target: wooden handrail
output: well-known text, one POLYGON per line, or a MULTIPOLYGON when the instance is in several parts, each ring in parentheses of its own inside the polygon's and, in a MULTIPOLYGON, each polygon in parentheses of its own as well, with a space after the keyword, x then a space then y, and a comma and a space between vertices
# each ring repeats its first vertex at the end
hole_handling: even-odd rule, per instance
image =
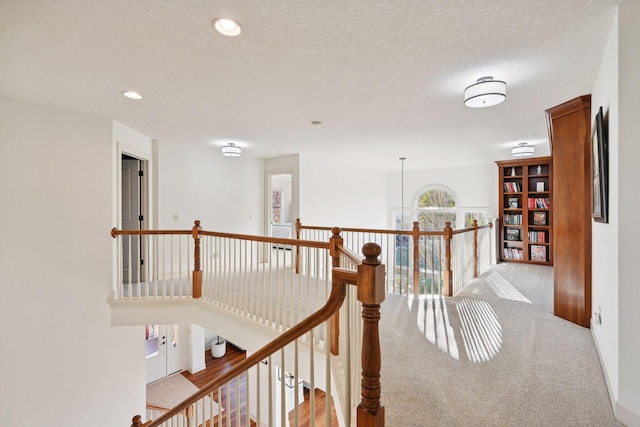
MULTIPOLYGON (((452 234, 457 235, 455 234, 460 234, 474 231, 477 228, 472 227, 470 227, 458 230, 454 230, 452 234)), ((489 228, 493 228, 493 223, 489 223, 481 226, 477 226, 478 231, 480 229, 489 228)), ((473 219, 474 223, 477 224, 477 220, 473 219)))
MULTIPOLYGON (((208 236, 228 238, 243 240, 249 240, 266 243, 277 243, 294 246, 305 246, 314 248, 329 249, 329 243, 325 242, 306 240, 283 238, 278 238, 266 236, 259 236, 242 234, 206 231, 200 229, 197 236, 208 236)), ((119 235, 162 235, 166 234, 177 235, 194 235, 194 230, 120 230, 114 227, 111 231, 111 236, 114 238, 119 235)), ((199 225, 201 221, 194 221, 199 225)))
MULTIPOLYGON (((340 227, 342 232, 355 232, 387 234, 412 235, 415 233, 414 229, 410 230, 397 230, 379 229, 357 228, 340 227)), ((333 227, 323 226, 310 226, 302 225, 299 218, 296 221, 296 229, 298 234, 303 230, 312 230, 331 231, 333 227)), ((447 233, 444 230, 440 231, 431 231, 419 230, 418 233, 421 236, 443 236, 447 233)), ((465 229, 454 230, 452 234, 460 234, 473 231, 474 227, 463 228, 465 229)), ((478 229, 489 228, 493 228, 492 222, 478 227, 478 229)))
POLYGON ((152 404, 148 403, 146 405, 147 410, 148 409, 162 411, 169 411, 172 409, 152 404))
POLYGON ((297 245, 315 248, 329 249, 329 243, 324 241, 302 240, 286 238, 280 238, 265 236, 260 236, 240 234, 206 231, 201 231, 200 236, 210 236, 228 238, 243 240, 250 240, 258 242, 271 243, 278 243, 286 245, 295 246, 297 245))
MULTIPOLYGON (((143 423, 141 416, 137 415, 132 419, 132 427, 150 427, 157 426, 183 411, 188 411, 194 403, 213 392, 223 385, 307 333, 314 328, 335 316, 345 300, 347 284, 357 285, 358 300, 362 303, 363 310, 362 399, 357 411, 359 426, 384 426, 384 409, 380 402, 380 348, 378 330, 378 323, 380 316, 380 304, 384 299, 385 268, 378 258, 381 253, 381 247, 374 243, 365 244, 362 249, 365 259, 361 261, 356 254, 344 247, 339 228, 332 228, 333 235, 330 242, 323 242, 255 236, 239 234, 202 231, 199 221, 195 221, 192 230, 111 230, 112 238, 121 235, 150 235, 173 234, 186 235, 191 234, 194 239, 194 299, 200 295, 196 293, 195 284, 201 278, 199 244, 201 236, 214 236, 274 243, 289 244, 296 247, 305 246, 330 250, 333 261, 331 293, 324 306, 290 329, 215 379, 173 408, 155 408, 167 411, 157 419, 143 423), (357 271, 338 267, 342 256, 357 265, 357 271)), ((337 339, 338 333, 336 326, 335 350, 337 355, 337 339)))
POLYGON ((114 238, 119 235, 160 235, 167 234, 184 235, 188 235, 192 234, 192 230, 120 230, 114 227, 111 231, 111 236, 114 238))

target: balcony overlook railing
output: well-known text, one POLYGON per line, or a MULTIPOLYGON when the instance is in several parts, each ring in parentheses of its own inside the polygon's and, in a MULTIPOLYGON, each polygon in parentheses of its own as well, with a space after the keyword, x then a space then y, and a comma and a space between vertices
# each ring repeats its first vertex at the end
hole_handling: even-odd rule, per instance
MULTIPOLYGON (((302 225, 297 219, 295 239, 204 231, 197 220, 191 230, 153 230, 131 231, 112 229, 112 236, 117 239, 117 274, 113 289, 113 304, 141 301, 193 301, 249 319, 280 334, 275 340, 249 355, 246 359, 174 408, 152 408, 153 419, 143 423, 141 415, 134 418, 133 425, 146 426, 253 425, 278 425, 289 419, 300 424, 298 405, 287 400, 285 381, 278 382, 274 368, 291 378, 296 396, 303 384, 312 390, 322 389, 327 395, 325 414, 337 413, 341 425, 384 425, 384 410, 380 403, 380 351, 378 335, 379 308, 386 292, 413 295, 452 295, 490 265, 491 224, 453 231, 448 222, 442 231, 430 232, 420 231, 417 223, 409 230, 345 229, 302 225), (226 407, 217 406, 224 399, 226 407), (363 256, 352 252, 361 249, 363 256)), ((334 425, 336 420, 318 415, 326 426, 334 425)), ((314 393, 310 393, 311 408, 315 408, 314 393)), ((316 413, 309 416, 315 426, 316 413)))
MULTIPOLYGON (((475 219, 471 227, 453 231, 450 222, 446 222, 445 228, 440 231, 421 231, 418 222, 414 222, 412 230, 391 230, 356 228, 341 228, 345 246, 354 249, 366 242, 374 242, 380 246, 382 263, 387 266, 386 287, 388 293, 420 295, 433 294, 452 296, 458 292, 474 278, 487 269, 491 263, 491 235, 492 223, 480 226, 475 219)), ((324 241, 330 236, 331 227, 303 225, 298 218, 296 224, 296 239, 324 241)))
MULTIPOLYGON (((385 295, 384 284, 385 267, 379 262, 380 248, 377 244, 363 244, 364 259, 343 246, 339 228, 334 228, 330 239, 325 242, 275 238, 203 231, 197 221, 191 231, 134 231, 112 230, 112 236, 118 239, 118 275, 114 288, 114 303, 125 304, 141 300, 150 301, 192 300, 257 321, 264 327, 276 329, 281 335, 168 411, 153 408, 157 419, 142 422, 142 416, 133 417, 133 426, 180 426, 276 425, 291 417, 296 426, 301 422, 297 404, 289 406, 284 380, 275 391, 274 366, 294 379, 294 396, 304 382, 311 390, 320 389, 327 393, 325 414, 337 413, 343 425, 384 426, 384 409, 380 402, 380 350, 378 334, 379 309, 385 295), (226 397, 227 407, 217 405, 226 397)), ((327 427, 336 423, 331 416, 324 417, 312 412, 309 416, 312 425, 320 418, 327 427)), ((310 408, 315 408, 313 393, 310 408)))

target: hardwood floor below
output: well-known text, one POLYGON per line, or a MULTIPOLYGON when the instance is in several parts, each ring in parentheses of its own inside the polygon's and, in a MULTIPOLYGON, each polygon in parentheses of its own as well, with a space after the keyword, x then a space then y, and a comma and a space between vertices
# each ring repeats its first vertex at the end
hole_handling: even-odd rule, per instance
MULTIPOLYGON (((196 373, 182 372, 182 375, 199 388, 202 388, 233 366, 246 358, 246 352, 239 349, 227 342, 227 349, 225 355, 221 358, 213 358, 210 351, 206 351, 205 358, 206 369, 196 373)), ((229 427, 237 424, 236 415, 236 402, 239 401, 241 415, 246 413, 246 386, 245 377, 241 376, 240 383, 236 388, 236 380, 232 380, 229 391, 224 386, 219 400, 218 391, 214 392, 214 399, 224 410, 222 417, 222 425, 216 417, 212 426, 208 422, 205 427, 228 426, 227 422, 230 421, 229 427), (238 390, 239 399, 236 399, 236 390, 238 390), (228 420, 227 413, 231 414, 228 420)), ((326 399, 323 390, 315 389, 315 398, 316 425, 325 425, 326 413, 326 399)), ((310 426, 310 391, 304 388, 304 402, 299 405, 300 427, 310 426)), ((331 409, 331 426, 338 426, 337 416, 332 402, 331 409)), ((240 420, 240 425, 245 426, 247 421, 243 415, 240 420)), ((293 426, 294 410, 289 415, 290 422, 293 426)), ((251 427, 257 426, 254 420, 250 420, 251 427)))
MULTIPOLYGON (((228 427, 237 425, 237 413, 242 414, 239 421, 241 426, 246 426, 246 416, 247 412, 246 407, 246 373, 240 377, 239 384, 236 384, 237 380, 233 380, 227 385, 221 388, 220 397, 217 390, 213 392, 213 400, 217 402, 224 411, 222 413, 222 420, 218 420, 218 416, 214 418, 214 423, 207 422, 204 427, 228 427), (239 401, 239 407, 236 405, 239 401)), ((182 372, 182 375, 199 388, 202 388, 220 375, 228 370, 233 366, 246 358, 246 351, 241 350, 227 342, 226 354, 221 358, 213 358, 210 351, 206 351, 205 356, 206 369, 193 374, 189 372, 182 372)), ((252 419, 249 425, 253 427, 257 425, 252 419)))

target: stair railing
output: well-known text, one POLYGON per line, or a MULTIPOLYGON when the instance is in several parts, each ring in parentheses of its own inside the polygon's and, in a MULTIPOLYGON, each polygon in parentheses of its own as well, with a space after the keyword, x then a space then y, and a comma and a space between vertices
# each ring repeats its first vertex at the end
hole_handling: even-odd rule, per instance
MULTIPOLYGON (((264 384, 274 384, 272 364, 280 367, 282 373, 286 368, 294 380, 293 386, 297 394, 298 378, 307 376, 311 390, 315 389, 315 364, 317 360, 313 344, 306 347, 308 359, 305 363, 300 360, 300 348, 314 342, 315 328, 338 315, 339 311, 350 292, 355 294, 362 309, 361 335, 358 333, 360 354, 359 363, 353 363, 351 349, 339 353, 347 355, 339 364, 347 370, 344 374, 348 379, 341 384, 347 407, 341 410, 344 425, 352 425, 350 412, 355 411, 356 426, 384 426, 384 408, 380 401, 380 378, 381 358, 378 325, 380 317, 380 306, 385 296, 384 276, 385 268, 379 259, 381 250, 378 244, 366 243, 361 250, 365 257, 361 262, 358 256, 343 247, 339 228, 333 228, 330 244, 330 251, 333 267, 331 271, 331 293, 325 304, 318 310, 280 335, 270 343, 253 353, 176 406, 156 419, 142 423, 142 416, 136 415, 132 420, 132 426, 154 427, 164 425, 207 426, 250 425, 252 421, 259 425, 284 425, 283 417, 294 416, 293 424, 298 425, 300 421, 297 406, 291 412, 285 403, 285 380, 280 382, 279 391, 267 386, 266 403, 260 401, 264 396, 264 384), (360 377, 360 400, 356 407, 351 409, 352 391, 358 387, 349 379, 360 377), (239 402, 242 394, 247 404, 231 407, 232 394, 239 402), (280 412, 273 410, 279 393, 280 412), (300 341, 306 334, 311 336, 306 342, 300 341), (226 398, 227 406, 218 405, 226 398), (261 414, 261 408, 266 408, 266 414, 261 414), (258 400, 251 406, 252 399, 258 400)), ((331 415, 340 399, 331 399, 330 392, 338 386, 331 383, 335 375, 331 362, 337 356, 332 356, 330 346, 325 346, 325 378, 319 381, 327 394, 324 423, 327 427, 336 424, 331 415)), ((311 425, 315 425, 315 416, 313 412, 311 425)), ((346 312, 346 317, 351 317, 353 313, 346 312)), ((311 398, 311 408, 316 408, 311 398)))

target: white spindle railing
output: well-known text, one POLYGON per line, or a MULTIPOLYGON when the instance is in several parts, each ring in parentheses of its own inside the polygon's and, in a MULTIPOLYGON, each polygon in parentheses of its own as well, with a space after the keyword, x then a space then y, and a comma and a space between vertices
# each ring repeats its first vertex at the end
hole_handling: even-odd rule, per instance
POLYGON ((121 234, 117 236, 118 242, 118 272, 116 282, 114 286, 114 299, 134 300, 160 298, 184 298, 191 297, 192 293, 193 241, 188 231, 171 233, 133 234, 121 234))
POLYGON ((329 294, 330 282, 324 278, 329 276, 330 261, 327 245, 313 247, 296 244, 291 240, 286 243, 274 244, 270 242, 255 241, 248 238, 229 237, 216 235, 202 235, 201 240, 201 255, 203 276, 202 291, 202 299, 218 307, 249 318, 280 331, 288 329, 323 305, 329 294), (300 269, 303 273, 296 273, 296 254, 300 256, 300 269))
POLYGON ((257 358, 259 351, 248 357, 251 366, 240 375, 227 379, 211 392, 204 391, 188 404, 188 408, 171 416, 156 411, 149 426, 175 427, 180 426, 250 426, 252 420, 258 426, 297 426, 304 425, 329 427, 339 425, 348 426, 355 425, 355 413, 360 397, 359 391, 361 364, 357 362, 360 357, 362 337, 362 324, 359 310, 360 305, 355 297, 357 288, 348 285, 346 295, 346 304, 342 304, 340 315, 345 334, 344 343, 339 355, 331 355, 329 345, 320 346, 309 344, 326 341, 317 337, 330 329, 329 321, 324 322, 284 347, 274 349, 270 354, 257 358), (316 390, 324 394, 325 404, 323 408, 316 409, 316 390), (304 404, 308 405, 310 410, 302 412, 299 408, 304 404), (341 381, 343 375, 350 380, 341 381), (310 397, 304 401, 305 393, 310 397))
MULTIPOLYGON (((413 230, 375 230, 351 228, 341 228, 345 248, 356 250, 367 242, 374 242, 382 248, 381 261, 387 266, 386 286, 387 292, 398 294, 442 295, 444 288, 446 268, 445 251, 446 231, 419 231, 415 222, 413 230), (418 259, 414 259, 414 246, 417 237, 418 259)), ((451 241, 452 294, 459 292, 475 275, 474 228, 467 228, 462 230, 454 231, 451 241)), ((491 248, 492 236, 489 225, 478 227, 477 248, 478 275, 491 265, 491 248)), ((331 235, 330 227, 304 226, 298 221, 296 227, 299 238, 305 240, 328 239, 331 235)))
POLYGON ((484 272, 490 267, 491 263, 491 259, 493 240, 493 232, 492 228, 485 227, 478 230, 477 242, 478 258, 478 276, 484 272))
POLYGON ((453 293, 454 295, 470 282, 474 275, 474 252, 473 241, 474 237, 472 232, 462 233, 454 232, 451 244, 453 280, 453 293))
MULTIPOLYGON (((202 275, 201 300, 280 331, 285 332, 325 304, 331 290, 331 259, 328 242, 307 242, 288 239, 262 240, 249 236, 202 232, 196 236, 190 232, 118 232, 114 230, 111 234, 117 238, 119 264, 115 300, 158 300, 192 297, 192 272, 194 259, 202 275), (139 270, 125 270, 123 266, 132 264, 137 259, 145 259, 139 270)), ((291 416, 291 425, 300 425, 297 396, 302 394, 302 383, 309 388, 310 407, 315 409, 316 389, 326 393, 324 415, 320 416, 312 408, 310 425, 331 425, 331 414, 339 418, 340 425, 354 425, 356 409, 360 398, 362 331, 362 305, 358 300, 356 286, 347 286, 345 301, 339 312, 339 326, 332 326, 330 321, 323 322, 282 350, 269 356, 268 367, 257 362, 241 379, 236 378, 194 402, 189 408, 156 425, 171 426, 194 426, 213 421, 217 425, 249 425, 249 420, 256 420, 259 425, 285 425, 291 416), (332 327, 340 329, 338 350, 333 355, 329 341, 332 327), (296 380, 291 388, 286 384, 292 377, 296 380), (265 384, 271 384, 265 394, 265 384)), ((341 269, 355 274, 361 255, 339 253, 341 269)), ((148 419, 163 418, 163 410, 148 408, 148 419)))

